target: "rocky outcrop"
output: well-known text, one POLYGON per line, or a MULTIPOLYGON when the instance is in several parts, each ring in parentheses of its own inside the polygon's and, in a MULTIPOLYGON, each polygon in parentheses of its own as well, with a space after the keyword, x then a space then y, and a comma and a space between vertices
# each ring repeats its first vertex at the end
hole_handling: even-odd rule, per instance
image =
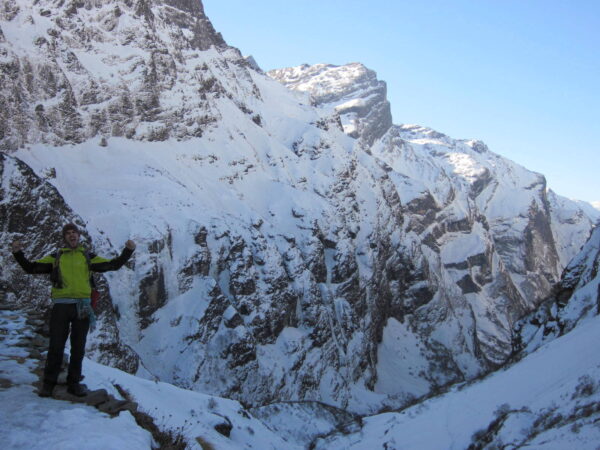
POLYGON ((571 331, 581 322, 600 313, 600 227, 596 226, 589 239, 578 254, 572 259, 563 272, 559 283, 554 286, 551 292, 539 308, 522 318, 515 326, 514 348, 521 355, 531 353, 548 341, 553 340, 571 331))
MULTIPOLYGON (((11 41, 21 32, 29 50, 23 53, 4 40, 0 42, 0 106, 0 150, 9 151, 37 142, 60 145, 79 143, 93 137, 99 141, 116 136, 152 141, 199 136, 216 119, 209 104, 210 96, 224 91, 215 81, 215 72, 228 68, 199 65, 190 76, 181 77, 181 65, 198 53, 214 47, 226 49, 226 44, 207 19, 200 1, 162 1, 145 0, 137 2, 120 1, 68 2, 38 2, 34 5, 7 1, 2 16, 4 33, 8 33, 11 41), (188 85, 195 94, 193 99, 181 93, 188 85), (93 58, 85 58, 92 48, 93 58), (175 96, 179 97, 177 102, 169 101, 175 96)), ((238 51, 231 49, 235 63, 242 61, 238 51)))
POLYGON ((392 125, 392 117, 388 100, 386 83, 377 79, 375 72, 358 63, 341 66, 319 64, 311 66, 306 65, 269 71, 268 75, 295 90, 310 92, 313 103, 319 107, 327 106, 331 114, 336 114, 340 116, 344 131, 349 135, 362 141, 367 148, 371 146, 375 140, 381 138, 392 125))

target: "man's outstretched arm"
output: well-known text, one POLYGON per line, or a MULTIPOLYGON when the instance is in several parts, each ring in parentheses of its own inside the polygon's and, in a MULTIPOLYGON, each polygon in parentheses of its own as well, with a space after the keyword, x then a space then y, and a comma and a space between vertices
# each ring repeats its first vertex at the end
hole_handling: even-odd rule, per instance
POLYGON ((26 273, 31 274, 43 274, 52 273, 53 265, 50 257, 47 257, 41 260, 45 262, 33 262, 28 260, 25 256, 22 250, 22 244, 18 241, 14 241, 11 248, 13 255, 16 260, 26 273))
POLYGON ((129 259, 133 253, 136 247, 135 242, 128 240, 125 247, 121 253, 119 257, 109 260, 99 257, 94 257, 91 261, 90 267, 92 271, 97 272, 101 272, 114 271, 120 269, 129 259))

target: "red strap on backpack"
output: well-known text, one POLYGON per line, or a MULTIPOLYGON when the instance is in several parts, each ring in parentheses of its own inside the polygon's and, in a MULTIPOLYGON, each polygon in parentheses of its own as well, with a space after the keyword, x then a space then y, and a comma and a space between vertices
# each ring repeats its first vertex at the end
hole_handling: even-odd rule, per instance
POLYGON ((92 289, 90 297, 91 302, 91 306, 94 311, 96 311, 99 298, 100 298, 100 294, 98 290, 94 289, 92 289))

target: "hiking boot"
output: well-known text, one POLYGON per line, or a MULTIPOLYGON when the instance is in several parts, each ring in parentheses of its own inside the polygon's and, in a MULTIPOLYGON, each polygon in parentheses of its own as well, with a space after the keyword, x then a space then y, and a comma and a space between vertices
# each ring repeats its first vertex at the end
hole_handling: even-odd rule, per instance
POLYGON ((67 388, 67 392, 73 395, 78 397, 82 397, 86 396, 88 392, 86 387, 79 383, 75 383, 77 384, 70 384, 67 388))
POLYGON ((54 384, 47 383, 43 383, 42 387, 38 391, 38 396, 41 397, 51 397, 55 386, 54 384))

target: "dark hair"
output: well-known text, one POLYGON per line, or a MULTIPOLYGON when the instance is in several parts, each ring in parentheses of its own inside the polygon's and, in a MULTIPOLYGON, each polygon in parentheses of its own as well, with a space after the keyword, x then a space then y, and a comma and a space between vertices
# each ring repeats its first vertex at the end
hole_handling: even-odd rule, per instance
POLYGON ((78 233, 76 234, 81 234, 77 226, 73 223, 69 223, 65 225, 64 225, 62 229, 62 234, 63 238, 64 238, 67 232, 67 231, 72 230, 76 232, 78 233))

